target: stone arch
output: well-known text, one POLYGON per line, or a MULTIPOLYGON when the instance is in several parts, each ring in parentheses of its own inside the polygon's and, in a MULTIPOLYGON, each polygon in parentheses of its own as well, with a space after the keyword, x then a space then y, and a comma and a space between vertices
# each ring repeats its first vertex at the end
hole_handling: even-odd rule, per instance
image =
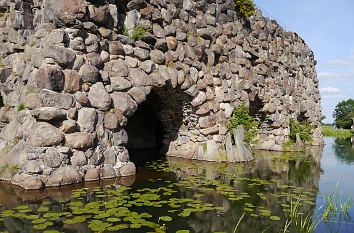
POLYGON ((125 128, 127 132, 128 136, 127 148, 129 152, 131 161, 137 163, 158 158, 164 155, 168 152, 170 143, 176 141, 184 132, 191 120, 188 114, 191 110, 191 97, 177 88, 173 89, 169 84, 162 87, 154 87, 143 103, 138 108, 135 114, 129 119, 125 128))
MULTIPOLYGON (((258 9, 250 19, 248 29, 233 9, 232 1, 227 0, 213 1, 201 4, 197 0, 173 1, 125 0, 121 1, 97 0, 48 0, 36 2, 35 6, 29 1, 3 1, 1 8, 7 7, 8 11, 0 20, 0 31, 4 34, 0 54, 0 89, 8 106, 0 106, 0 123, 6 124, 0 133, 0 162, 14 162, 20 169, 13 177, 9 172, 0 174, 0 178, 29 189, 136 174, 135 165, 129 159, 129 121, 149 104, 149 98, 157 95, 162 102, 155 120, 163 123, 177 114, 176 126, 169 122, 164 125, 167 137, 165 150, 167 155, 191 159, 234 162, 239 161, 232 152, 231 135, 226 126, 233 109, 243 102, 251 106, 251 113, 262 120, 266 113, 266 120, 262 122, 259 149, 281 150, 288 131, 288 120, 295 117, 305 108, 310 122, 318 127, 313 143, 321 144, 322 138, 320 123, 322 116, 313 53, 295 33, 285 31, 277 24, 262 16, 258 9), (142 38, 130 38, 125 34, 135 30, 138 22, 145 33, 142 38), (180 96, 184 97, 176 111, 165 112, 172 109, 171 104, 180 96), (22 111, 17 111, 22 104, 26 108, 22 111), (120 30, 123 23, 126 30, 120 30)), ((243 129, 238 129, 240 137, 243 129)), ((241 136, 238 144, 243 144, 241 136)))

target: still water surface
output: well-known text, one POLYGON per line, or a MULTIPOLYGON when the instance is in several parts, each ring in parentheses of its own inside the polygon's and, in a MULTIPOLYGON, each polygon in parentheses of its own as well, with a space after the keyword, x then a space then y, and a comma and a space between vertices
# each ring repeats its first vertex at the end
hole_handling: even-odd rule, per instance
MULTIPOLYGON (((325 138, 326 146, 322 148, 309 148, 306 153, 284 153, 256 152, 257 160, 246 164, 219 164, 170 158, 163 161, 152 161, 139 168, 138 176, 75 185, 29 192, 5 183, 0 183, 0 231, 17 232, 154 232, 232 232, 241 216, 245 214, 236 232, 274 232, 280 232, 289 216, 290 200, 296 200, 300 195, 304 200, 300 211, 306 215, 311 214, 322 205, 322 194, 332 190, 338 183, 338 188, 342 193, 343 198, 354 200, 354 147, 350 138, 345 139, 325 138)), ((346 223, 320 224, 315 232, 354 232, 354 223, 351 219, 346 223)), ((354 217, 353 207, 349 214, 354 217)))

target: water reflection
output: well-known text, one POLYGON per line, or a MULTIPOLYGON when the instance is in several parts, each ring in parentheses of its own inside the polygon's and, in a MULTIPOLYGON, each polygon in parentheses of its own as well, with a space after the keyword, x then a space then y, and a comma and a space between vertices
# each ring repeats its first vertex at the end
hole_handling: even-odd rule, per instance
POLYGON ((354 137, 350 138, 337 138, 334 143, 333 146, 334 147, 336 156, 343 162, 347 163, 348 164, 353 164, 354 162, 354 137))
MULTIPOLYGON (((240 165, 217 165, 206 162, 197 162, 198 166, 192 166, 196 163, 179 159, 169 159, 169 161, 185 165, 179 166, 175 172, 178 180, 183 180, 188 177, 192 176, 205 177, 233 187, 240 193, 248 193, 249 197, 242 200, 234 201, 214 191, 210 192, 205 192, 202 200, 224 208, 224 212, 213 212, 203 213, 199 216, 197 215, 189 219, 188 223, 194 232, 211 232, 218 231, 233 232, 238 220, 245 211, 248 203, 252 203, 255 207, 255 211, 250 213, 256 213, 259 208, 272 211, 271 215, 281 217, 279 222, 271 220, 268 216, 261 216, 254 217, 247 213, 239 226, 238 232, 261 232, 267 228, 267 232, 279 232, 284 226, 285 221, 289 216, 288 212, 284 212, 284 205, 289 205, 291 200, 291 194, 297 191, 295 187, 300 187, 301 192, 310 192, 311 197, 306 206, 302 211, 305 214, 313 213, 315 206, 314 201, 318 193, 318 184, 321 171, 320 166, 320 161, 322 154, 322 148, 309 148, 304 154, 294 153, 279 153, 258 151, 256 154, 258 159, 254 162, 240 165), (239 183, 236 182, 225 174, 225 170, 230 169, 230 166, 234 167, 231 173, 238 174, 246 179, 239 183), (254 180, 270 181, 269 186, 265 185, 254 185, 254 180), (294 189, 284 189, 285 186, 292 186, 294 189)), ((192 196, 201 191, 195 189, 191 189, 183 189, 187 196, 192 196)))
MULTIPOLYGON (((267 232, 279 232, 283 227, 286 220, 289 216, 288 212, 290 201, 301 194, 307 197, 302 212, 307 215, 314 212, 316 197, 318 193, 318 183, 321 172, 320 163, 322 152, 321 148, 310 148, 304 153, 292 153, 256 152, 257 159, 251 163, 239 164, 214 163, 186 160, 174 158, 168 158, 166 162, 157 162, 145 167, 140 168, 137 176, 123 179, 115 179, 58 188, 53 188, 37 191, 27 191, 5 183, 0 183, 0 203, 3 209, 9 209, 24 203, 34 209, 38 208, 43 201, 51 203, 51 212, 60 212, 58 201, 61 200, 67 202, 78 201, 71 196, 72 190, 80 188, 88 188, 89 190, 84 198, 86 202, 93 202, 101 199, 95 196, 93 189, 98 186, 103 187, 107 185, 112 185, 113 189, 123 186, 131 186, 132 190, 126 191, 124 195, 132 195, 140 189, 162 187, 166 187, 169 181, 174 185, 175 193, 170 197, 183 199, 188 198, 211 204, 219 208, 214 210, 192 213, 188 218, 179 215, 187 205, 176 212, 168 212, 171 208, 165 205, 161 208, 131 207, 132 211, 144 211, 153 215, 156 223, 159 216, 168 215, 173 217, 173 221, 167 224, 167 232, 175 232, 180 229, 187 229, 191 232, 233 232, 239 218, 245 213, 245 217, 240 224, 238 232, 261 232, 268 227, 267 232)), ((31 221, 11 217, 7 217, 2 227, 10 232, 33 232, 31 221)), ((87 223, 65 224, 57 221, 54 226, 50 228, 67 232, 91 232, 87 223)), ((146 232, 146 229, 132 229, 127 232, 146 232)))

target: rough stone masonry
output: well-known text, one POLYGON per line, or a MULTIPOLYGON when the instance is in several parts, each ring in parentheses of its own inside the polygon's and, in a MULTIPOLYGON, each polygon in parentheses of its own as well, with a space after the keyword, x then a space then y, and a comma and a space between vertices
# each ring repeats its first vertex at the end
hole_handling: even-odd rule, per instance
POLYGON ((322 144, 320 95, 313 53, 296 33, 285 31, 273 20, 263 17, 260 11, 248 18, 240 17, 234 9, 234 0, 4 0, 0 0, 0 78, 1 104, 0 117, 2 128, 0 136, 0 154, 1 178, 26 189, 35 189, 135 174, 135 165, 131 162, 126 146, 128 142, 126 127, 129 120, 152 93, 159 98, 158 115, 166 131, 163 141, 167 149, 167 155, 199 160, 232 162, 237 160, 226 150, 227 134, 227 121, 236 107, 245 102, 250 114, 261 122, 256 149, 282 151, 284 143, 289 140, 289 119, 306 120, 316 127, 313 131, 313 146, 322 144), (131 34, 138 28, 144 30, 145 36, 134 41, 129 37, 123 35, 122 30, 131 34))

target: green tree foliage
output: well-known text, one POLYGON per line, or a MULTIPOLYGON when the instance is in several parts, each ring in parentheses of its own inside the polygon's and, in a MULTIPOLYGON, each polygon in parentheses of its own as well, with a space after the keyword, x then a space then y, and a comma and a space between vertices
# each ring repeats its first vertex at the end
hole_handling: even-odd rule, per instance
POLYGON ((250 146, 252 144, 257 142, 253 140, 258 135, 258 128, 259 122, 255 120, 252 116, 249 115, 244 103, 243 104, 234 110, 229 122, 228 126, 228 130, 232 133, 233 129, 237 128, 238 125, 243 125, 245 130, 245 136, 244 140, 246 144, 246 145, 250 146))
POLYGON ((296 134, 299 134, 301 140, 305 142, 312 142, 312 129, 316 128, 310 124, 310 123, 306 121, 298 122, 293 119, 290 119, 290 135, 289 135, 291 142, 295 143, 296 141, 296 134))
POLYGON ((336 106, 335 110, 334 111, 333 116, 335 120, 335 124, 338 128, 349 129, 351 128, 353 121, 352 123, 354 116, 354 101, 353 99, 349 99, 349 100, 339 102, 336 106))
POLYGON ((235 4, 235 9, 237 10, 239 14, 245 17, 248 17, 254 14, 255 10, 255 5, 252 0, 234 0, 235 4))

